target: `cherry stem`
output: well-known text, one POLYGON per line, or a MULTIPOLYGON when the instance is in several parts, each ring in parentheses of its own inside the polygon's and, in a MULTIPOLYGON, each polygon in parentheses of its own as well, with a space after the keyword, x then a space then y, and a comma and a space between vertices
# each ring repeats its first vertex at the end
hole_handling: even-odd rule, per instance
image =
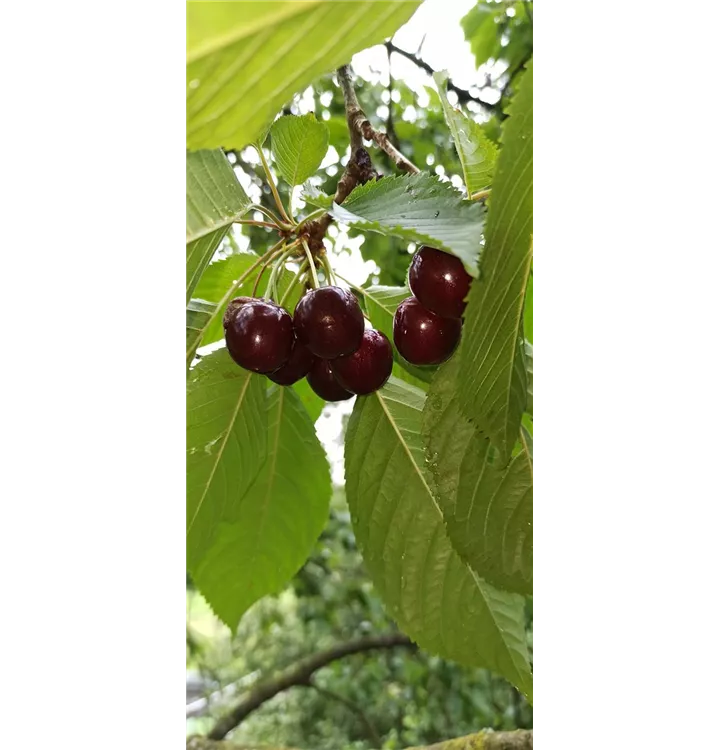
POLYGON ((315 289, 320 287, 318 280, 316 268, 312 254, 307 244, 306 240, 302 239, 301 241, 305 251, 306 256, 310 266, 311 274, 314 286, 315 289))
POLYGON ((330 262, 328 253, 325 252, 324 256, 322 258, 322 262, 324 266, 327 277, 329 283, 336 286, 336 276, 334 272, 330 262))
POLYGON ((295 241, 284 248, 284 250, 275 262, 267 286, 268 293, 272 299, 278 299, 278 287, 279 275, 287 258, 293 253, 295 248, 298 244, 298 241, 295 241))
POLYGON ((260 157, 270 189, 277 207, 283 219, 293 227, 295 224, 288 215, 278 193, 276 185, 273 178, 267 161, 264 155, 262 147, 258 144, 254 144, 255 147, 260 157))
POLYGON ((287 289, 282 296, 281 300, 279 302, 279 306, 284 306, 285 301, 288 299, 289 295, 293 289, 299 281, 302 275, 308 266, 306 258, 301 264, 294 277, 290 283, 287 289))
POLYGON ((289 228, 289 225, 285 225, 282 221, 278 224, 268 222, 253 220, 236 220, 232 223, 243 225, 247 225, 265 227, 276 229, 285 227, 289 228))
POLYGON ((355 284, 344 277, 334 272, 333 271, 333 275, 346 283, 351 287, 361 292, 365 296, 370 297, 366 289, 359 285, 355 284))
POLYGON ((250 204, 249 209, 258 211, 262 213, 274 223, 274 224, 279 225, 283 222, 270 210, 258 204, 250 204))
MULTIPOLYGON (((254 281, 254 285, 252 288, 252 297, 257 297, 257 288, 262 277, 262 276, 271 262, 281 254, 284 248, 283 244, 276 252, 271 255, 264 262, 259 270, 257 277, 254 281)), ((269 293, 271 290, 267 286, 267 292, 269 293)))
POLYGON ((325 213, 325 209, 319 208, 302 218, 297 228, 298 232, 306 223, 320 216, 325 213))
POLYGON ((263 255, 258 258, 237 280, 226 293, 222 299, 218 302, 214 312, 207 324, 207 328, 213 322, 216 317, 222 314, 227 304, 237 290, 258 266, 267 260, 268 256, 272 254, 284 241, 284 239, 271 248, 263 255))

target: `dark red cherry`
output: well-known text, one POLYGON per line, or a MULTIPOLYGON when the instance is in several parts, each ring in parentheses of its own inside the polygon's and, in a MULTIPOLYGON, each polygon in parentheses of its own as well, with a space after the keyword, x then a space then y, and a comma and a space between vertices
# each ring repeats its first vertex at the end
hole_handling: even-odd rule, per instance
POLYGON ((387 381, 391 373, 393 361, 393 355, 390 341, 382 332, 374 330, 366 330, 363 335, 362 343, 356 352, 336 359, 330 362, 331 369, 338 383, 349 391, 359 395, 365 395, 380 389, 387 381))
POLYGON ((324 359, 331 359, 352 353, 359 348, 364 330, 364 319, 357 300, 350 292, 338 287, 329 286, 311 290, 301 298, 295 309, 294 324, 297 337, 315 355, 324 359))
POLYGON ((414 297, 409 297, 400 304, 395 313, 393 330, 394 342, 398 351, 409 363, 417 365, 434 365, 443 362, 449 358, 458 345, 461 333, 462 324, 460 320, 438 316, 426 308, 414 297))
POLYGON ((469 290, 471 278, 464 268, 463 264, 457 257, 430 247, 423 247, 413 256, 409 271, 409 285, 413 294, 426 308, 440 316, 460 319, 465 309, 465 299, 469 290))
POLYGON ((328 361, 323 359, 316 359, 312 367, 307 375, 307 380, 310 386, 315 393, 322 398, 328 401, 340 401, 352 398, 353 394, 340 386, 332 372, 328 361))
POLYGON ((255 298, 243 296, 234 298, 230 301, 225 311, 223 318, 223 324, 225 331, 227 328, 230 320, 239 308, 248 302, 253 302, 255 298))
POLYGON ((292 319, 288 312, 271 301, 260 299, 253 299, 239 306, 232 315, 228 316, 225 338, 228 350, 235 362, 245 369, 260 373, 267 373, 275 371, 287 362, 291 354, 294 338, 292 319))
POLYGON ((284 365, 277 370, 267 375, 268 378, 279 385, 287 386, 292 385, 306 376, 316 359, 312 353, 302 344, 299 341, 295 340, 289 359, 284 365))

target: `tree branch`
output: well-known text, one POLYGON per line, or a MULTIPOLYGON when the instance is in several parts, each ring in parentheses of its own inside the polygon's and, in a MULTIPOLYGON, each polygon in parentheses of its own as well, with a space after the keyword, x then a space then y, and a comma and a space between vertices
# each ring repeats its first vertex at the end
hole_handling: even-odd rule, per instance
POLYGON ((247 716, 266 702, 281 692, 296 685, 307 685, 315 672, 330 663, 350 655, 376 649, 391 648, 399 646, 415 648, 409 638, 399 633, 391 633, 386 635, 372 636, 342 643, 308 657, 276 676, 260 683, 250 692, 248 696, 219 720, 208 734, 209 739, 220 740, 241 723, 247 716))
MULTIPOLYGON (((422 747, 415 746, 405 750, 533 750, 533 730, 515 730, 503 732, 484 731, 422 747)), ((211 741, 205 738, 195 736, 187 739, 186 750, 292 750, 289 748, 276 748, 239 745, 228 742, 211 741)))
POLYGON ((374 129, 358 103, 354 89, 349 66, 342 66, 337 72, 339 81, 344 94, 348 122, 350 131, 351 143, 353 153, 362 145, 361 140, 362 136, 366 141, 372 141, 389 155, 396 164, 398 168, 411 173, 420 173, 419 169, 392 144, 386 134, 374 129))
MULTIPOLYGON (((476 102, 491 112, 496 112, 499 108, 497 103, 488 102, 472 94, 468 90, 463 89, 448 81, 447 88, 455 92, 458 98, 459 102, 464 104, 470 101, 476 102)), ((390 41, 385 42, 388 52, 394 52, 404 57, 432 76, 437 71, 416 55, 398 47, 390 41)))

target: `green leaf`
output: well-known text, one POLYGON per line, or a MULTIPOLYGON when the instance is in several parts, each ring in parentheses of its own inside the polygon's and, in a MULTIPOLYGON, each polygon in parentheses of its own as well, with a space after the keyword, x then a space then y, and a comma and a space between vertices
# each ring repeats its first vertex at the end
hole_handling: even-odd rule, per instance
POLYGON ((302 116, 286 115, 275 121, 271 127, 271 148, 279 173, 290 186, 301 184, 316 172, 328 149, 328 128, 321 122, 317 120, 312 112, 302 116))
POLYGON ((193 360, 205 330, 215 313, 216 308, 216 304, 199 299, 191 299, 187 306, 186 313, 186 364, 188 368, 193 360))
POLYGON ((354 190, 342 205, 333 204, 330 213, 337 220, 361 230, 369 230, 430 246, 453 254, 462 260, 467 271, 475 278, 478 274, 478 260, 485 210, 479 203, 463 200, 462 194, 446 182, 441 182, 437 176, 421 173, 401 176, 389 176, 379 180, 373 180, 354 190))
POLYGON ((524 302, 524 337, 532 344, 533 338, 533 273, 530 272, 524 302))
POLYGON ((225 226, 186 245, 186 291, 188 303, 201 276, 230 227, 225 226))
POLYGON ((532 417, 533 413, 533 361, 532 344, 527 341, 524 341, 525 351, 525 363, 527 378, 527 403, 526 410, 532 417))
POLYGON ((292 387, 304 406, 312 422, 316 422, 324 407, 326 402, 321 398, 312 390, 305 378, 292 386, 292 387))
POLYGON ((385 333, 391 342, 395 364, 393 370, 394 374, 407 382, 426 390, 426 385, 430 383, 436 368, 432 367, 418 367, 407 362, 399 353, 394 344, 393 337, 393 319, 397 308, 402 301, 412 294, 407 287, 394 287, 375 285, 358 292, 364 295, 367 314, 375 328, 385 333))
POLYGON ((232 167, 221 150, 188 152, 186 158, 186 238, 187 244, 220 228, 229 226, 245 212, 250 204, 250 200, 239 183, 232 167))
POLYGON ((470 43, 471 50, 475 57, 477 69, 491 58, 498 58, 501 52, 500 41, 500 35, 495 19, 501 11, 501 6, 497 4, 492 5, 480 2, 469 11, 460 21, 466 40, 470 43))
POLYGON ((256 262, 259 256, 253 252, 238 252, 213 262, 207 267, 195 290, 196 296, 215 303, 220 301, 234 282, 256 262))
POLYGON ((331 490, 328 462, 308 414, 291 388, 272 387, 267 396, 268 455, 251 487, 243 494, 232 494, 227 510, 217 524, 215 538, 207 551, 191 570, 194 581, 217 615, 233 630, 251 605, 265 595, 278 593, 305 562, 327 520, 331 490))
POLYGON ((240 500, 253 481, 267 455, 267 423, 265 409, 266 379, 241 368, 234 363, 224 348, 203 358, 190 373, 187 389, 187 560, 190 571, 194 573, 212 545, 220 523, 234 518, 240 500))
POLYGON ((316 78, 350 61, 353 55, 365 48, 382 42, 407 21, 419 5, 419 1, 382 3, 368 2, 315 2, 187 2, 187 144, 189 148, 241 148, 254 141, 279 110, 294 94, 303 90, 316 78))
POLYGON ((506 462, 518 437, 521 418, 526 406, 526 377, 522 354, 524 298, 531 261, 533 137, 532 130, 532 72, 530 62, 523 84, 514 98, 504 128, 504 141, 499 157, 491 195, 485 247, 482 253, 480 278, 473 281, 468 297, 460 353, 464 364, 463 373, 458 382, 460 402, 463 413, 474 420, 489 437, 506 462))
POLYGON ((250 200, 239 183, 231 166, 222 152, 217 150, 188 153, 186 159, 186 241, 187 245, 186 278, 186 301, 189 301, 203 272, 232 223, 245 213, 250 204, 250 200))
POLYGON ((440 368, 429 390, 423 415, 422 427, 434 494, 443 516, 450 541, 461 558, 481 577, 501 589, 527 595, 532 593, 533 579, 532 492, 533 488, 532 461, 524 443, 506 467, 499 463, 488 438, 478 427, 462 414, 456 397, 457 383, 462 366, 461 359, 455 356, 440 368))
POLYGON ((333 196, 328 195, 310 183, 307 182, 303 187, 301 197, 307 204, 322 208, 328 211, 332 206, 333 202, 333 196))
POLYGON ((403 631, 425 650, 469 666, 486 667, 502 675, 530 697, 531 676, 525 635, 523 601, 519 596, 498 590, 477 576, 454 551, 446 534, 443 519, 430 490, 421 436, 421 414, 426 396, 419 390, 392 378, 384 388, 372 395, 358 398, 348 425, 345 448, 346 494, 352 516, 355 535, 369 573, 389 612, 403 631))
POLYGON ((458 109, 454 108, 449 102, 446 93, 446 83, 449 75, 445 72, 436 72, 434 76, 438 89, 446 121, 449 126, 455 146, 463 168, 464 180, 469 196, 490 186, 492 181, 498 150, 497 146, 491 141, 480 126, 458 109))

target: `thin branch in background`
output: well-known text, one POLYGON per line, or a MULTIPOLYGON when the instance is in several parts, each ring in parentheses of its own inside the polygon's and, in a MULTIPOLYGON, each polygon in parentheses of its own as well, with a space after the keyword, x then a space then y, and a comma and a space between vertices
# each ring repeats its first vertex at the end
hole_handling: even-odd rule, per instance
MULTIPOLYGON (((492 113, 498 110, 498 104, 488 102, 472 94, 468 90, 463 89, 448 81, 447 88, 455 92, 458 98, 459 102, 465 104, 470 101, 476 102, 492 113)), ((384 43, 390 52, 394 52, 406 58, 432 76, 436 72, 434 68, 417 56, 417 54, 411 53, 396 46, 390 40, 384 43)))
POLYGON ((305 686, 312 688, 318 693, 324 696, 342 704, 358 717, 365 729, 367 736, 373 747, 381 747, 382 740, 376 729, 360 706, 337 693, 319 686, 313 680, 309 680, 305 686))
POLYGON ((398 137, 395 130, 393 118, 393 102, 392 98, 393 90, 393 80, 391 64, 391 50, 386 46, 388 69, 388 86, 387 90, 389 95, 388 112, 386 122, 386 130, 387 136, 392 144, 398 149, 399 145, 398 137))
POLYGON ((370 636, 339 644, 327 650, 318 652, 297 663, 285 671, 256 685, 249 695, 218 721, 207 735, 210 740, 221 740, 241 723, 247 716, 273 697, 289 688, 300 685, 306 685, 316 671, 332 662, 350 655, 377 649, 400 647, 416 648, 409 638, 400 633, 389 633, 384 635, 370 636))

